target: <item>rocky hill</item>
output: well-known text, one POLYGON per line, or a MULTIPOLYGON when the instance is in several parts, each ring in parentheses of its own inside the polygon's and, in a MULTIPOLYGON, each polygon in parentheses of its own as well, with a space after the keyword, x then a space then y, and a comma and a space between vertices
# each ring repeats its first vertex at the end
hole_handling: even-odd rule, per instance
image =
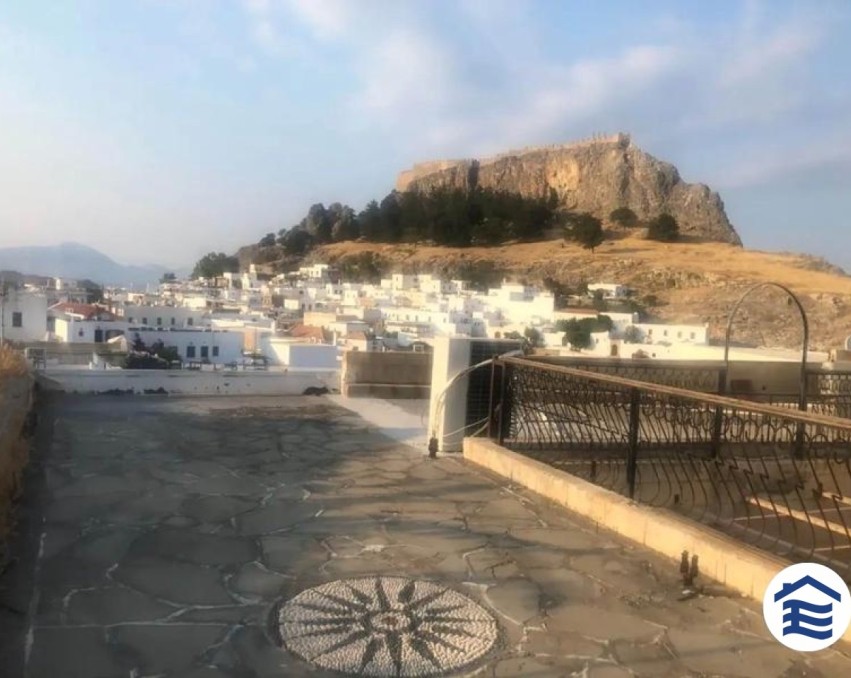
POLYGON ((681 233, 692 238, 741 245, 741 240, 727 217, 720 196, 704 185, 684 183, 674 165, 655 158, 634 145, 626 133, 564 145, 533 148, 510 152, 489 159, 443 160, 422 163, 400 173, 395 186, 398 191, 427 191, 435 187, 472 188, 479 187, 518 193, 527 197, 547 196, 554 192, 562 209, 589 213, 602 217, 619 207, 630 207, 641 220, 651 219, 663 212, 671 213, 679 222, 681 233))

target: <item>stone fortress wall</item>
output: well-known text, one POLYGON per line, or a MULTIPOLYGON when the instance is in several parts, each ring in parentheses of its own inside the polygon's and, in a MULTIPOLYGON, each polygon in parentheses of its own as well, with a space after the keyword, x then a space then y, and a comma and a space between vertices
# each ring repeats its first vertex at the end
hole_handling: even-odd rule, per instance
POLYGON ((528 146, 518 150, 512 150, 476 160, 480 166, 489 165, 505 158, 541 152, 549 152, 575 149, 597 145, 613 145, 624 148, 628 147, 631 142, 631 136, 625 132, 615 134, 598 134, 573 142, 536 146, 528 146))
POLYGON ((529 146, 478 159, 473 158, 459 159, 445 159, 415 163, 411 169, 401 171, 398 176, 395 187, 397 191, 403 192, 408 189, 411 183, 432 174, 454 168, 464 168, 488 166, 506 158, 541 152, 550 152, 575 149, 597 145, 614 145, 621 148, 627 148, 631 142, 631 136, 627 133, 620 132, 615 134, 595 134, 590 137, 567 143, 535 146, 529 146))

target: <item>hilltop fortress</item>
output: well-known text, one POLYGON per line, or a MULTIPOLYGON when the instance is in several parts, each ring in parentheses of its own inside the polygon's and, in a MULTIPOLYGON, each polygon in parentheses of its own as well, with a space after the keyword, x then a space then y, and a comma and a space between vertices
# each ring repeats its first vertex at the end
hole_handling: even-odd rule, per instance
POLYGON ((684 183, 676 167, 646 153, 633 144, 629 134, 600 135, 568 144, 526 148, 480 159, 442 160, 419 163, 399 174, 396 184, 397 191, 427 191, 437 187, 451 187, 469 190, 479 187, 516 192, 530 197, 548 195, 554 190, 562 209, 590 212, 604 219, 616 207, 629 207, 642 219, 650 219, 665 211, 678 219, 682 234, 698 238, 741 245, 741 240, 727 217, 720 196, 705 185, 684 183))

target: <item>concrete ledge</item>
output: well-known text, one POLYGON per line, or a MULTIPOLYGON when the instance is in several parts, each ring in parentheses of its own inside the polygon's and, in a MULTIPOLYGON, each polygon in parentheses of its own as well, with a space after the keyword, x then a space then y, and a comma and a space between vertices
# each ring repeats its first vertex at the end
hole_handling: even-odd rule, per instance
POLYGON ((309 387, 324 387, 337 388, 338 374, 336 370, 260 371, 215 371, 163 370, 125 370, 49 369, 38 373, 39 384, 47 391, 60 391, 83 394, 121 393, 191 395, 300 395, 309 387))
MULTIPOLYGON (((463 451, 465 459, 506 478, 592 520, 596 524, 642 545, 679 563, 683 549, 699 557, 699 572, 761 603, 765 592, 772 578, 791 562, 749 546, 700 524, 666 510, 638 504, 620 495, 537 461, 511 451, 490 440, 482 438, 464 438, 463 451)), ((844 642, 851 643, 851 626, 842 638, 844 642)))
POLYGON ((404 399, 428 400, 430 392, 430 386, 426 385, 385 384, 377 383, 373 384, 357 383, 347 384, 343 383, 342 394, 347 397, 358 398, 404 399))

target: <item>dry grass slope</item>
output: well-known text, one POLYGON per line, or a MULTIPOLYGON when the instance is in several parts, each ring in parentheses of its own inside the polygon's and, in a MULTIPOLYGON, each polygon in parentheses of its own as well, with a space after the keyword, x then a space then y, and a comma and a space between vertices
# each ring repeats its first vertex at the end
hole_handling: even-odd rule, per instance
MULTIPOLYGON (((479 247, 460 249, 406 245, 388 245, 354 242, 331 244, 317 250, 312 258, 318 261, 338 261, 365 252, 375 252, 388 267, 424 271, 462 264, 488 261, 515 278, 538 282, 548 276, 572 286, 580 282, 622 282, 636 289, 640 297, 654 295, 661 303, 650 311, 662 321, 708 322, 714 336, 719 336, 731 307, 747 288, 755 283, 774 282, 787 286, 800 297, 809 317, 811 328, 811 348, 822 350, 838 347, 851 332, 851 278, 822 261, 803 255, 761 252, 715 242, 662 243, 645 240, 640 233, 617 233, 593 253, 573 243, 558 241, 513 244, 489 248, 479 247)), ((800 346, 800 324, 779 294, 768 291, 757 294, 737 318, 735 337, 765 345, 795 348, 800 346)))

